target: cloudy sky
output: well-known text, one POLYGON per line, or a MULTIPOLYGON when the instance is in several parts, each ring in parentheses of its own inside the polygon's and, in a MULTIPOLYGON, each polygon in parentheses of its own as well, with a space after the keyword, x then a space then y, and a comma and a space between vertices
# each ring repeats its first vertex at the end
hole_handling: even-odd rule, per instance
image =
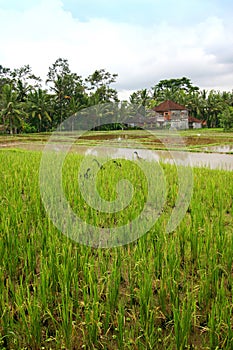
POLYGON ((119 96, 124 99, 130 92, 143 88, 150 88, 162 79, 176 78, 184 76, 189 77, 194 84, 202 88, 221 90, 232 90, 233 86, 233 0, 73 0, 0 0, 0 64, 13 69, 29 63, 32 68, 33 72, 45 79, 49 67, 59 57, 68 59, 72 71, 84 77, 89 76, 94 70, 103 68, 110 72, 119 74, 115 86, 120 92, 119 96))

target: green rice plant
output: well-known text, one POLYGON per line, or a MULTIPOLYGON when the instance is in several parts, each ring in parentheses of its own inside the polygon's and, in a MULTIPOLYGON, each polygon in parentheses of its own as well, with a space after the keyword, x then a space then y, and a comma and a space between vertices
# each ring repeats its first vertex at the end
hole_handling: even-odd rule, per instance
MULTIPOLYGON (((177 169, 170 165, 161 165, 166 179, 166 200, 161 209, 160 217, 151 229, 136 241, 121 247, 101 249, 92 248, 73 241, 59 231, 48 217, 41 200, 38 181, 41 152, 6 151, 0 151, 1 198, 0 215, 0 312, 1 316, 0 331, 0 347, 8 349, 60 349, 64 348, 71 349, 180 349, 185 348, 202 349, 231 349, 233 338, 232 328, 233 248, 233 174, 229 171, 215 171, 207 169, 194 169, 194 190, 187 212, 178 227, 172 233, 166 234, 166 226, 175 204, 177 192, 177 169)), ((112 215, 101 213, 88 206, 80 192, 77 177, 82 157, 73 153, 68 155, 64 165, 63 186, 67 199, 75 212, 90 223, 100 227, 114 227, 128 222, 138 215, 147 199, 147 183, 142 171, 128 161, 121 160, 121 166, 117 167, 110 161, 105 164, 106 168, 97 175, 97 187, 102 197, 109 201, 117 199, 116 184, 125 177, 135 185, 134 197, 126 210, 112 215)), ((148 169, 152 172, 154 168, 147 162, 148 169)))
POLYGON ((120 250, 117 251, 117 252, 112 263, 112 269, 110 272, 110 274, 108 282, 107 301, 109 308, 110 314, 115 309, 118 301, 119 295, 119 291, 121 280, 121 257, 120 250))
POLYGON ((124 336, 125 318, 124 305, 121 303, 119 303, 117 317, 117 328, 118 334, 117 338, 118 342, 118 348, 120 349, 124 347, 124 336))
POLYGON ((174 325, 175 336, 176 344, 177 349, 185 349, 187 346, 190 333, 192 326, 193 310, 193 304, 192 295, 187 292, 187 297, 180 302, 178 296, 175 305, 173 305, 174 325))
POLYGON ((149 321, 151 313, 152 313, 151 309, 152 307, 151 303, 152 295, 152 278, 151 274, 148 270, 144 270, 143 276, 142 274, 141 276, 142 278, 140 282, 139 298, 140 312, 140 322, 143 328, 146 329, 151 324, 147 321, 149 321))
POLYGON ((19 322, 20 328, 17 329, 18 336, 19 340, 19 345, 23 346, 24 342, 26 342, 27 346, 31 346, 36 349, 38 349, 40 345, 41 341, 41 313, 40 306, 36 294, 36 290, 31 291, 29 287, 25 288, 22 279, 18 287, 18 291, 16 294, 16 298, 15 302, 16 306, 16 311, 18 315, 19 322))

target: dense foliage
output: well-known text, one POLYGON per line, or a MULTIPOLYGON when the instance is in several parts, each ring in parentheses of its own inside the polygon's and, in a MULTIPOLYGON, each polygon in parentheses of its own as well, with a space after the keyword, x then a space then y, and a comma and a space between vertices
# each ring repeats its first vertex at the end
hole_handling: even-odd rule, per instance
POLYGON ((34 75, 31 70, 30 66, 26 65, 19 69, 11 70, 0 65, 0 122, 3 132, 15 133, 24 132, 43 132, 52 130, 58 126, 61 122, 81 109, 101 103, 118 101, 117 95, 117 91, 110 86, 115 80, 117 75, 108 73, 103 69, 97 70, 85 79, 75 73, 71 72, 68 61, 59 57, 49 69, 46 81, 46 89, 42 87, 42 80, 34 75))
MULTIPOLYGON (((55 62, 49 69, 47 74, 46 85, 42 82, 41 78, 34 75, 29 64, 17 69, 11 70, 0 65, 0 127, 2 132, 14 133, 27 132, 42 132, 54 130, 59 124, 69 116, 84 108, 107 102, 119 102, 117 90, 112 88, 112 84, 116 82, 117 74, 112 74, 102 69, 97 70, 84 79, 77 74, 72 72, 66 59, 59 58, 55 62)), ((206 121, 207 127, 222 127, 226 130, 232 129, 233 125, 231 108, 233 107, 233 91, 229 92, 225 92, 200 90, 199 87, 193 85, 189 78, 184 77, 179 79, 174 79, 162 80, 150 89, 145 89, 139 90, 131 94, 130 101, 124 103, 134 103, 148 108, 152 108, 165 100, 169 99, 186 106, 189 110, 190 116, 206 121)))

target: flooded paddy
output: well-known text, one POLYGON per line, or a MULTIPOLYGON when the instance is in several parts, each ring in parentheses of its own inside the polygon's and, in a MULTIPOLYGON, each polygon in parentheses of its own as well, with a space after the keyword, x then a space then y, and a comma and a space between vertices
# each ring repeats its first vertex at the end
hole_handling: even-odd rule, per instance
MULTIPOLYGON (((171 133, 167 137, 167 132, 160 132, 156 135, 152 133, 141 130, 135 130, 131 131, 93 132, 85 133, 78 138, 71 133, 62 134, 57 140, 52 140, 54 143, 54 148, 59 150, 70 145, 70 151, 84 155, 92 155, 98 157, 137 159, 136 152, 141 159, 152 161, 150 160, 187 165, 197 167, 208 167, 212 169, 222 169, 233 170, 233 138, 232 134, 219 134, 215 135, 195 134, 184 134, 179 138, 171 133), (169 148, 165 146, 169 144, 169 148)), ((14 149, 36 151, 43 151, 51 135, 49 134, 38 134, 32 135, 0 136, 0 149, 14 149)))
POLYGON ((160 161, 166 163, 188 166, 197 167, 207 167, 211 169, 233 170, 233 155, 208 153, 202 153, 200 152, 196 153, 192 152, 172 151, 165 151, 157 150, 157 151, 145 149, 112 148, 94 147, 96 148, 90 148, 85 151, 85 148, 79 150, 80 153, 86 155, 91 155, 96 157, 113 158, 120 158, 132 160, 160 161))
POLYGON ((205 151, 217 153, 233 153, 233 145, 219 145, 215 146, 211 146, 205 147, 202 149, 205 151))

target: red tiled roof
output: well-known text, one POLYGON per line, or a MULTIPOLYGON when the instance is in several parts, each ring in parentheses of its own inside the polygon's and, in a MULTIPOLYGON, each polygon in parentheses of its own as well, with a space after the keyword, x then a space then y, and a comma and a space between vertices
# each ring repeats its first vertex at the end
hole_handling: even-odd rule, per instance
POLYGON ((198 119, 194 117, 190 117, 189 116, 188 121, 191 122, 201 123, 201 120, 198 119))
POLYGON ((190 122, 200 123, 204 124, 204 121, 202 120, 200 120, 194 117, 189 117, 188 120, 190 122))
POLYGON ((153 109, 154 111, 159 112, 164 112, 172 110, 186 110, 186 107, 176 103, 170 100, 165 100, 167 101, 163 102, 154 108, 153 109))

